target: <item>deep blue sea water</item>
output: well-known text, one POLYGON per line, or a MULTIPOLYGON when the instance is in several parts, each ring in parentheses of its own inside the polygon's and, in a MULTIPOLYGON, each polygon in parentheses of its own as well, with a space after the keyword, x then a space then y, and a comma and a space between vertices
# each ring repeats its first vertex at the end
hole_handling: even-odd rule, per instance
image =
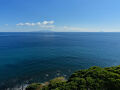
POLYGON ((31 32, 29 33, 0 33, 0 88, 7 87, 11 87, 16 84, 36 82, 43 82, 55 77, 60 76, 64 76, 67 78, 73 72, 77 70, 82 69, 88 68, 91 66, 99 66, 104 67, 109 66, 120 65, 120 33, 94 33, 96 32, 90 33, 77 33, 73 32, 68 33, 62 32, 57 33, 53 32, 46 33, 34 32, 36 33, 31 32))

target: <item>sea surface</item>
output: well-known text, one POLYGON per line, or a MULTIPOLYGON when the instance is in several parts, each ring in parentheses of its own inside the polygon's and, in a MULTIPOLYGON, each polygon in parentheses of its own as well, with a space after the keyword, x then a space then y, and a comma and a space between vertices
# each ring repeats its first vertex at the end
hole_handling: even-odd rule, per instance
POLYGON ((106 67, 111 66, 120 65, 120 33, 109 33, 101 32, 97 33, 93 32, 86 33, 80 32, 81 33, 69 32, 70 33, 64 32, 50 32, 46 33, 36 32, 22 33, 24 32, 18 33, 13 32, 11 33, 0 33, 0 90, 4 89, 2 88, 12 87, 18 84, 28 84, 34 82, 44 82, 58 76, 63 76, 67 78, 75 71, 88 68, 91 66, 97 66, 106 67))

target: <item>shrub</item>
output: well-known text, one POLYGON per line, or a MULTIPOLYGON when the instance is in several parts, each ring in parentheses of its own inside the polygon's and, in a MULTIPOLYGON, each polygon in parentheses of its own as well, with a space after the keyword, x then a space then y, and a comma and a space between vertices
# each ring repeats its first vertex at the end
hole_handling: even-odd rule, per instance
POLYGON ((35 83, 34 83, 30 85, 25 89, 28 90, 38 90, 39 89, 40 90, 41 84, 35 83))

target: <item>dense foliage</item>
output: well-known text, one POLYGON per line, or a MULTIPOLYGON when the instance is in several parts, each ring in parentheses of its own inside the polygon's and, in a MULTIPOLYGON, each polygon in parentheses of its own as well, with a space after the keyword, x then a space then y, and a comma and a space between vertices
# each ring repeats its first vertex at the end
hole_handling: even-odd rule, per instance
POLYGON ((43 83, 45 84, 32 84, 25 89, 28 90, 120 90, 120 66, 118 66, 105 68, 95 67, 97 66, 93 67, 92 67, 88 69, 78 71, 72 74, 68 80, 66 81, 63 77, 59 77, 52 80, 48 82, 46 83, 48 84, 43 83))

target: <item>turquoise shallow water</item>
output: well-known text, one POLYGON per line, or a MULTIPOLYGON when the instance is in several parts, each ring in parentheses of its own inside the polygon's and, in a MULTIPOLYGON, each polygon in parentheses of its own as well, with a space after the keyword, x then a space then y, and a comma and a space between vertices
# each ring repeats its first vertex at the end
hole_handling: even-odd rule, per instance
POLYGON ((57 76, 62 76, 69 77, 70 74, 75 71, 81 69, 89 68, 91 66, 99 66, 103 67, 108 66, 119 65, 120 63, 120 33, 61 33, 56 33, 52 32, 46 33, 34 33, 30 32, 32 33, 0 33, 0 88, 11 87, 15 85, 16 84, 26 83, 37 82, 43 82, 48 80, 57 76))

